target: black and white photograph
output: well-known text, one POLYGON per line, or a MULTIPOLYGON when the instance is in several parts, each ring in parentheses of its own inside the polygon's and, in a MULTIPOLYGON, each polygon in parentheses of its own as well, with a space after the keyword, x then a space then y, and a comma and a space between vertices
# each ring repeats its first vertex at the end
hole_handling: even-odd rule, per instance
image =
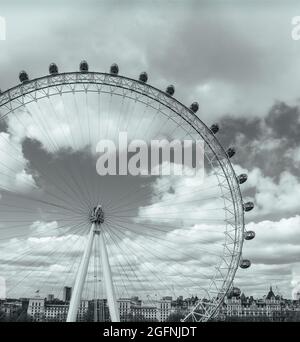
POLYGON ((300 5, 299 1, 235 0, 73 0, 13 1, 0 0, 0 331, 8 322, 11 330, 16 323, 37 327, 51 324, 78 326, 90 322, 92 327, 104 327, 97 336, 125 337, 134 340, 140 335, 147 337, 195 337, 208 322, 223 326, 237 322, 254 323, 300 322, 300 5), (134 329, 113 328, 122 327, 145 327, 134 329))

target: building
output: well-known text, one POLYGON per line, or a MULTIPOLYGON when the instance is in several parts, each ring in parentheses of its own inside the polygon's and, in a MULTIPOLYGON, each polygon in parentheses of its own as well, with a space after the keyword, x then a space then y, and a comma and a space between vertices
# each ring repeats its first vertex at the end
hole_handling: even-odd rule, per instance
POLYGON ((189 298, 185 298, 184 300, 183 296, 180 296, 176 299, 171 301, 171 313, 174 317, 175 315, 175 319, 179 320, 185 317, 192 309, 198 300, 198 298, 196 295, 195 297, 193 296, 189 298))
MULTIPOLYGON (((279 295, 274 293, 271 286, 266 295, 260 298, 247 297, 239 291, 228 294, 220 308, 218 317, 212 320, 239 321, 283 321, 300 322, 300 300, 292 299, 284 299, 279 295)), ((156 321, 163 322, 167 321, 174 322, 178 322, 189 313, 197 301, 198 297, 184 298, 181 296, 174 300, 170 297, 164 297, 160 300, 149 301, 142 301, 138 297, 122 298, 118 299, 118 305, 121 321, 145 321, 152 322, 156 321)), ((46 321, 50 322, 52 321, 65 322, 67 317, 69 306, 69 302, 65 302, 51 296, 46 296, 50 301, 37 295, 35 298, 6 299, 0 300, 0 321, 27 321, 29 320, 39 322, 46 321)), ((77 317, 77 321, 88 321, 109 322, 110 318, 108 305, 106 299, 95 299, 90 301, 82 300, 77 317)))
MULTIPOLYGON (((69 307, 69 303, 67 302, 56 300, 52 302, 49 302, 39 297, 36 297, 29 300, 29 306, 28 304, 27 314, 30 316, 31 320, 37 322, 46 321, 65 322, 67 317, 69 307)), ((82 300, 79 307, 77 317, 77 321, 82 322, 87 321, 87 317, 89 305, 89 302, 86 300, 82 300)))
POLYGON ((67 317, 69 306, 69 304, 67 303, 62 303, 60 304, 46 304, 45 312, 44 316, 44 320, 48 322, 54 321, 57 322, 65 322, 67 317))
POLYGON ((7 299, 9 300, 1 300, 0 303, 0 310, 2 314, 3 314, 5 318, 10 318, 16 315, 23 307, 23 305, 21 301, 19 300, 14 300, 16 299, 11 300, 7 299))
POLYGON ((161 322, 165 322, 168 318, 172 311, 172 297, 164 297, 158 302, 157 303, 157 309, 158 311, 157 316, 157 320, 161 322))
POLYGON ((54 295, 52 294, 48 294, 47 297, 47 301, 52 302, 54 299, 54 295))
POLYGON ((137 297, 133 297, 129 298, 121 298, 117 300, 119 311, 120 319, 121 321, 125 321, 132 320, 133 311, 132 313, 133 308, 141 307, 142 303, 142 301, 137 297))
POLYGON ((71 299, 72 289, 73 288, 65 286, 63 289, 63 301, 66 302, 70 302, 71 299))
MULTIPOLYGON (((64 302, 60 303, 47 303, 45 307, 45 321, 49 321, 64 322, 66 321, 69 308, 69 303, 67 302, 64 302)), ((86 300, 81 300, 77 315, 77 322, 83 322, 87 321, 87 318, 89 302, 86 300)))
POLYGON ((37 297, 30 299, 29 302, 28 306, 27 313, 30 317, 32 321, 41 322, 39 321, 44 321, 45 317, 45 299, 43 299, 38 296, 37 297))
POLYGON ((172 297, 164 297, 163 299, 150 302, 144 302, 137 297, 133 297, 131 298, 120 298, 118 301, 118 305, 120 317, 120 320, 124 322, 127 321, 148 321, 152 322, 157 321, 162 322, 166 321, 171 313, 172 307, 172 297))
POLYGON ((157 306, 149 305, 140 305, 138 306, 132 306, 131 309, 132 321, 136 322, 141 321, 154 322, 158 321, 158 313, 157 306))
POLYGON ((243 293, 239 296, 235 296, 230 294, 226 297, 224 303, 220 309, 219 316, 221 319, 232 320, 243 320, 260 321, 264 320, 269 321, 281 321, 284 315, 284 302, 281 296, 274 294, 272 287, 270 289, 266 296, 259 299, 255 299, 251 296, 247 298, 243 293))
POLYGON ((89 300, 88 319, 89 321, 98 322, 108 322, 110 321, 110 317, 109 310, 107 303, 107 299, 95 299, 90 301, 89 300))
POLYGON ((121 322, 132 321, 133 321, 133 313, 132 311, 134 307, 138 307, 141 306, 141 300, 138 299, 138 297, 133 297, 129 298, 121 298, 117 300, 119 312, 120 320, 121 322))

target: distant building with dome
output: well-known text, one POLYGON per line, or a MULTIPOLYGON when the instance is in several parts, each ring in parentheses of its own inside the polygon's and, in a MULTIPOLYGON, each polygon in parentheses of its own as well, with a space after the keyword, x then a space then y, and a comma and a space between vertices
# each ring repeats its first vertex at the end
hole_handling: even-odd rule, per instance
MULTIPOLYGON (((279 295, 274 293, 271 285, 269 291, 263 298, 255 299, 251 296, 247 298, 244 293, 237 295, 231 293, 227 295, 219 312, 219 319, 223 320, 260 321, 280 321, 289 315, 295 313, 296 310, 300 317, 300 303, 294 302, 296 303, 291 302, 290 304, 279 295)), ((240 291, 236 291, 238 294, 240 291)))

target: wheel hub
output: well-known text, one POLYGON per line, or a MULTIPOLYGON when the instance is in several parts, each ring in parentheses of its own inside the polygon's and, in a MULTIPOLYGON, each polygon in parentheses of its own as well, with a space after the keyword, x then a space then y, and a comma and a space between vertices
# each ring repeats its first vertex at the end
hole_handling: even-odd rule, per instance
POLYGON ((99 206, 94 207, 91 212, 90 215, 90 221, 91 223, 102 224, 104 221, 104 213, 101 205, 97 205, 99 206))

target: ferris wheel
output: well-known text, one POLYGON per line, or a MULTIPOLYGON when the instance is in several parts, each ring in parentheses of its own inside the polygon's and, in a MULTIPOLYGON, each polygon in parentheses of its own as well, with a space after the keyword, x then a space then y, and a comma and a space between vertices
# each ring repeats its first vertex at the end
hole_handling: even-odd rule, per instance
POLYGON ((196 114, 200 106, 195 102, 187 107, 174 98, 175 88, 171 85, 162 91, 148 84, 148 74, 142 71, 137 80, 119 75, 119 67, 114 63, 108 73, 90 72, 87 61, 82 61, 78 72, 59 72, 56 64, 50 64, 48 75, 30 80, 25 70, 19 74, 20 84, 0 94, 0 242, 1 254, 0 273, 7 281, 7 296, 27 297, 36 288, 44 295, 52 292, 58 299, 64 286, 73 287, 67 321, 75 321, 81 299, 107 298, 111 321, 125 320, 118 306, 119 299, 137 296, 150 305, 162 298, 171 297, 193 298, 188 306, 182 309, 183 321, 206 321, 215 316, 226 294, 232 290, 232 284, 237 268, 250 268, 250 261, 242 257, 243 242, 254 238, 255 232, 245 230, 244 213, 254 208, 253 202, 243 202, 239 185, 247 180, 247 174, 236 175, 230 160, 235 154, 235 148, 223 148, 216 136, 219 129, 217 123, 207 127, 196 114), (102 139, 116 142, 120 132, 127 132, 129 140, 142 140, 148 142, 158 138, 204 140, 204 180, 189 176, 136 176, 128 175, 100 176, 96 169, 98 140, 102 139))

